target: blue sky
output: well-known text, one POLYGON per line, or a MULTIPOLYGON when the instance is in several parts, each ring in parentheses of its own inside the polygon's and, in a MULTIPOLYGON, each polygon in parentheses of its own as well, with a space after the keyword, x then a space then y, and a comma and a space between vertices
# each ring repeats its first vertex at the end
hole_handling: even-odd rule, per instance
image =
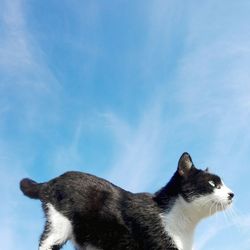
MULTIPOLYGON (((92 173, 105 178, 124 188, 135 192, 144 191, 154 192, 167 182, 175 170, 180 153, 189 151, 196 165, 201 168, 209 166, 211 170, 222 176, 225 182, 236 194, 234 208, 227 216, 222 213, 203 221, 197 229, 195 240, 196 250, 249 249, 250 241, 250 195, 249 191, 250 115, 250 2, 246 0, 171 1, 167 0, 145 1, 73 1, 0 0, 0 167, 2 204, 0 208, 0 249, 19 250, 36 249, 43 226, 43 217, 39 202, 23 197, 19 190, 19 180, 27 176, 39 181, 46 181, 68 170, 79 170, 92 173)), ((64 249, 73 249, 69 244, 64 249)))

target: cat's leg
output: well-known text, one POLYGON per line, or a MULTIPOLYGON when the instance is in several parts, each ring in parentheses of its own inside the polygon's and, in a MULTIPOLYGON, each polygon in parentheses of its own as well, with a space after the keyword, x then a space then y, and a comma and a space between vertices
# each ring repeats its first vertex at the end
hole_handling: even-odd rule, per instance
POLYGON ((59 212, 50 204, 46 204, 45 211, 46 219, 47 217, 45 228, 43 233, 42 234, 40 239, 39 250, 59 250, 65 244, 67 240, 71 238, 72 234, 72 227, 70 221, 63 215, 59 212))
POLYGON ((63 237, 62 237, 60 233, 52 229, 50 224, 51 223, 47 222, 46 223, 45 229, 41 236, 39 246, 39 250, 60 250, 67 240, 67 238, 63 237))

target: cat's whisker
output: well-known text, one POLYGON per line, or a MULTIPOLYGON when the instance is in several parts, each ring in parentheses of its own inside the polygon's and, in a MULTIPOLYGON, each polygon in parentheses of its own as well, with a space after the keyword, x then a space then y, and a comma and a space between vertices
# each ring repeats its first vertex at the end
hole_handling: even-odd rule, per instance
POLYGON ((236 210, 236 208, 232 206, 231 208, 230 206, 230 210, 232 214, 234 217, 235 219, 236 217, 236 220, 240 219, 241 217, 236 210))
POLYGON ((212 203, 212 204, 210 207, 209 214, 211 217, 212 213, 212 209, 215 205, 216 207, 216 203, 212 203))
POLYGON ((229 227, 230 223, 231 225, 226 209, 225 211, 225 207, 226 205, 222 202, 220 200, 220 203, 222 207, 223 210, 222 210, 225 220, 225 221, 229 227))
POLYGON ((233 212, 233 208, 231 207, 229 207, 227 211, 226 211, 229 216, 230 216, 233 223, 234 223, 234 222, 236 218, 236 216, 233 212))
POLYGON ((243 231, 242 226, 240 222, 244 216, 240 216, 236 211, 235 207, 230 207, 229 210, 232 215, 232 223, 235 227, 236 225, 236 228, 239 233, 243 233, 243 231))
POLYGON ((210 198, 206 200, 202 205, 202 207, 206 207, 205 206, 212 201, 214 201, 214 198, 210 198))

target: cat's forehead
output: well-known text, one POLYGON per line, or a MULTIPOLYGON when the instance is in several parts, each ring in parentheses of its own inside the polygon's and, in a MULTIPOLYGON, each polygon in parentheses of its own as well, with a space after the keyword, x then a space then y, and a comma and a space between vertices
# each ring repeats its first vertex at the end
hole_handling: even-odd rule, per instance
POLYGON ((222 183, 221 179, 218 175, 211 173, 207 171, 201 170, 196 169, 194 174, 193 178, 195 178, 201 181, 212 181, 216 184, 220 184, 222 183))

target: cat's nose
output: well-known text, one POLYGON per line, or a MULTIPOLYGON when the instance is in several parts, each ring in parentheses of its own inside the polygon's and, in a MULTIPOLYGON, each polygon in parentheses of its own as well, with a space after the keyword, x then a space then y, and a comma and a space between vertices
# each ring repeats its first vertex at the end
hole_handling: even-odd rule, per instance
POLYGON ((231 200, 232 200, 233 196, 234 198, 234 193, 230 192, 229 194, 228 192, 228 199, 231 200))

